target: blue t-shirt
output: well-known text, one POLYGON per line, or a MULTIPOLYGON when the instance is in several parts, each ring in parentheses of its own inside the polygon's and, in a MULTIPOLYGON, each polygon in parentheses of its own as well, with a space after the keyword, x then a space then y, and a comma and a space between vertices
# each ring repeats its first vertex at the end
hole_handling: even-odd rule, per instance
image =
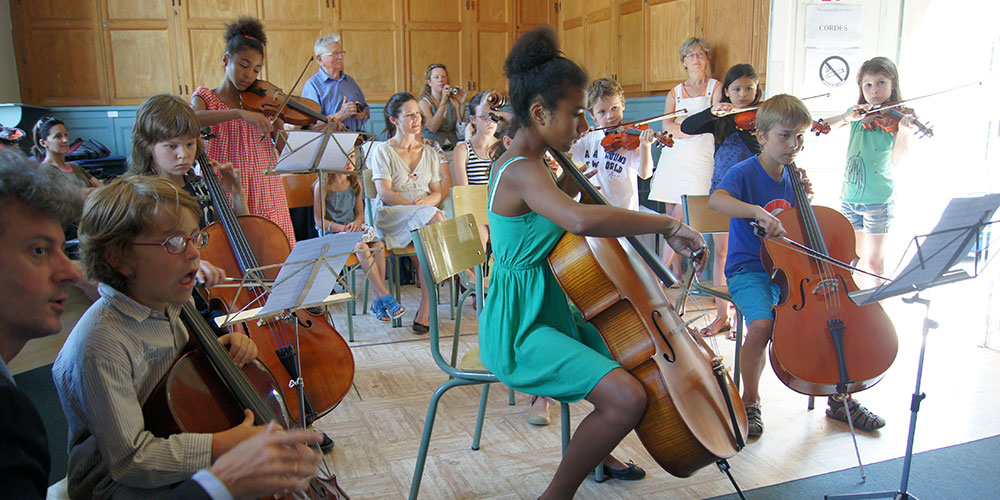
MULTIPOLYGON (((307 80, 303 87, 302 96, 313 100, 320 104, 322 113, 326 115, 331 115, 339 111, 343 103, 344 97, 347 97, 348 101, 356 101, 367 105, 364 94, 354 79, 342 72, 340 79, 334 79, 321 68, 317 73, 307 80)), ((349 130, 358 132, 364 130, 366 120, 350 117, 343 120, 343 125, 349 130)))
MULTIPOLYGON (((756 155, 731 167, 718 186, 740 201, 763 207, 770 213, 775 214, 795 206, 796 202, 794 190, 788 169, 784 169, 780 182, 774 180, 764 169, 756 155)), ((765 272, 760 253, 763 239, 756 235, 750 223, 753 219, 730 218, 728 254, 726 258, 725 274, 728 278, 739 271, 744 270, 765 272)))

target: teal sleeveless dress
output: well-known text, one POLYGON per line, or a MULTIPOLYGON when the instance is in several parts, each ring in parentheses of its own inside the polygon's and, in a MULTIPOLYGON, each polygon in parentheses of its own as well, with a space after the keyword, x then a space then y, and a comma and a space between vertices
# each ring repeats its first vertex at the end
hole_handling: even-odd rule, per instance
POLYGON ((506 167, 524 157, 516 157, 501 165, 489 186, 489 229, 495 264, 491 270, 489 290, 479 322, 480 355, 483 364, 507 386, 526 393, 552 397, 562 402, 574 402, 584 398, 607 373, 620 365, 614 361, 596 329, 584 321, 577 310, 571 307, 565 294, 556 280, 547 262, 547 257, 566 230, 533 211, 513 218, 492 212, 493 191, 506 167))

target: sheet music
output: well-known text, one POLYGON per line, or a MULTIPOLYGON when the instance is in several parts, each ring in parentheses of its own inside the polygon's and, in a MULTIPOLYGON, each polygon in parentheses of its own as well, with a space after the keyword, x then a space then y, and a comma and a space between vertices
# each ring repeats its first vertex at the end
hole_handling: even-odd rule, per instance
POLYGON ((361 240, 362 232, 335 233, 322 237, 298 241, 286 260, 287 264, 281 267, 275 283, 260 313, 264 315, 320 303, 329 296, 336 283, 338 273, 344 266, 349 256, 361 240), (314 266, 318 266, 316 275, 311 286, 300 303, 299 298, 307 285, 314 266))
POLYGON ((981 225, 989 221, 1000 206, 1000 194, 990 194, 973 198, 956 198, 951 200, 933 231, 920 241, 918 249, 909 263, 894 280, 883 285, 874 290, 871 300, 875 301, 919 290, 939 280, 963 256, 968 254, 975 243, 981 225))
MULTIPOLYGON (((320 147, 323 143, 324 132, 305 130, 290 130, 287 135, 286 146, 274 168, 276 172, 286 173, 310 171, 320 147)), ((317 168, 321 170, 343 170, 348 160, 345 153, 350 154, 359 134, 355 132, 338 132, 332 134, 317 168)))

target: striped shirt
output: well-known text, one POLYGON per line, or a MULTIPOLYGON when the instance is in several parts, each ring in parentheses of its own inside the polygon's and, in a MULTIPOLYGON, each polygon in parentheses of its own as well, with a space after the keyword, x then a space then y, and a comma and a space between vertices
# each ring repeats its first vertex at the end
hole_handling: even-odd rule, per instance
POLYGON ((468 152, 466 163, 466 170, 469 185, 485 185, 489 183, 490 167, 493 160, 480 158, 476 153, 470 141, 464 141, 468 152))
POLYGON ((156 437, 146 429, 142 406, 178 357, 188 340, 188 333, 179 317, 180 306, 168 306, 167 314, 149 309, 102 282, 99 286, 101 298, 88 309, 70 333, 53 366, 53 377, 68 424, 69 449, 68 476, 70 497, 77 498, 156 499, 163 496, 173 484, 188 480, 197 470, 210 467, 212 434, 179 433, 165 438, 156 437))

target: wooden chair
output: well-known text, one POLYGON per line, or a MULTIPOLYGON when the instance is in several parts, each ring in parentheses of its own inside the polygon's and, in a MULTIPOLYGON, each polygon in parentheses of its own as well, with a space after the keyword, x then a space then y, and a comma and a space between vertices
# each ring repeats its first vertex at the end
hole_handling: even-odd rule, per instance
MULTIPOLYGON (((682 204, 684 220, 687 224, 697 231, 708 234, 728 232, 729 224, 729 218, 708 208, 708 195, 682 195, 682 204)), ((736 326, 734 364, 734 380, 738 390, 741 384, 740 365, 744 320, 740 309, 736 306, 736 326)), ((706 295, 722 299, 734 304, 726 286, 704 286, 695 279, 692 286, 692 294, 706 295)), ((815 396, 808 396, 807 409, 814 410, 815 402, 815 396)))
MULTIPOLYGON (((283 184, 289 208, 308 207, 313 208, 313 183, 317 180, 318 174, 298 174, 296 175, 282 175, 283 184)), ((353 317, 356 313, 356 299, 355 273, 361 265, 356 255, 350 255, 345 264, 344 269, 350 276, 351 295, 355 298, 346 303, 346 313, 349 341, 354 342, 353 317)), ((368 285, 366 280, 364 289, 362 314, 367 309, 368 291, 368 285)))
MULTIPOLYGON (((466 269, 474 268, 477 277, 475 293, 480 301, 483 295, 481 265, 486 261, 486 254, 479 239, 475 218, 470 214, 464 214, 437 224, 429 225, 413 231, 413 244, 428 287, 431 303, 436 303, 438 296, 438 285, 466 269)), ((487 370, 480 360, 478 347, 472 349, 463 356, 460 364, 456 367, 453 359, 450 365, 440 352, 440 326, 437 307, 430 307, 430 350, 435 363, 448 377, 433 394, 430 401, 409 495, 409 499, 413 500, 417 498, 439 400, 450 389, 459 386, 479 384, 483 385, 472 446, 473 451, 479 449, 483 422, 490 384, 499 382, 498 378, 487 370)), ((562 448, 564 453, 570 438, 569 404, 561 403, 562 448)), ((453 346, 459 342, 460 315, 456 320, 453 338, 453 346)), ((473 291, 465 290, 458 300, 459 308, 473 291)))
MULTIPOLYGON (((388 262, 388 268, 389 290, 398 302, 401 302, 401 295, 400 262, 402 258, 416 255, 413 244, 398 248, 391 248, 386 241, 385 245, 388 262)), ((373 201, 377 196, 377 191, 372 178, 372 169, 364 169, 362 173, 362 183, 365 200, 365 211, 366 223, 374 227, 373 201)), ((394 318, 391 323, 393 327, 402 327, 402 319, 394 318)))
MULTIPOLYGON (((708 208, 708 195, 691 195, 683 194, 682 199, 682 206, 684 222, 698 232, 706 234, 713 234, 728 233, 729 227, 729 217, 708 208)), ((695 276, 690 293, 694 295, 709 296, 735 304, 728 292, 728 286, 703 285, 695 276)), ((735 339, 734 372, 735 385, 738 389, 741 383, 740 370, 740 352, 742 344, 743 330, 743 315, 737 306, 736 311, 735 339)), ((713 255, 713 259, 718 257, 713 255)))

